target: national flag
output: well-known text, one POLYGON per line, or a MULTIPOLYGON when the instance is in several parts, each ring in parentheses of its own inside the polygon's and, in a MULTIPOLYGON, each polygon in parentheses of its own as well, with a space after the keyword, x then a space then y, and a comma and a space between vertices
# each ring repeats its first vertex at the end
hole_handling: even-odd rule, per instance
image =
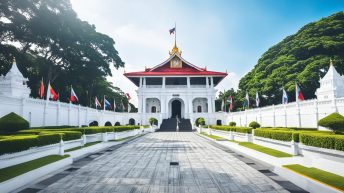
POLYGON ((130 97, 129 93, 126 93, 126 96, 129 102, 131 99, 131 95, 130 97))
POLYGON ((111 103, 107 100, 106 99, 104 95, 104 110, 108 109, 112 109, 112 107, 111 103))
POLYGON ((169 30, 170 35, 175 33, 176 28, 175 27, 169 30))
POLYGON ((99 101, 97 97, 95 97, 95 105, 97 109, 98 106, 101 107, 101 103, 99 101))
POLYGON ((71 91, 70 100, 69 98, 70 102, 74 103, 78 102, 78 98, 73 89, 71 85, 71 91))
POLYGON ((49 81, 48 87, 47 96, 46 100, 52 99, 53 101, 57 101, 59 97, 58 96, 58 95, 51 86, 49 81))
POLYGON ((115 98, 113 104, 114 108, 113 106, 114 112, 116 109, 116 105, 115 98))
POLYGON ((233 109, 233 99, 231 95, 229 97, 229 108, 231 112, 233 109))
POLYGON ((287 104, 288 102, 288 97, 286 92, 284 88, 283 90, 282 103, 283 104, 287 104))
POLYGON ((248 92, 246 92, 246 98, 245 96, 247 108, 248 107, 250 106, 250 102, 248 92))
POLYGON ((40 83, 39 92, 39 96, 41 99, 44 98, 45 86, 44 88, 43 77, 40 83))
POLYGON ((296 83, 294 84, 296 84, 295 88, 296 92, 296 101, 303 101, 304 99, 303 93, 302 92, 298 84, 296 83))
POLYGON ((256 106, 259 107, 260 103, 259 95, 257 91, 256 93, 256 106))

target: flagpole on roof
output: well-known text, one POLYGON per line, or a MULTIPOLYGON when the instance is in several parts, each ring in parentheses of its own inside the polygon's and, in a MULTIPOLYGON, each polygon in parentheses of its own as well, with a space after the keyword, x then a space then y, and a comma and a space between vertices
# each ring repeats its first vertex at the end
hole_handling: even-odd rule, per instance
POLYGON ((175 46, 176 44, 176 21, 175 23, 175 46))

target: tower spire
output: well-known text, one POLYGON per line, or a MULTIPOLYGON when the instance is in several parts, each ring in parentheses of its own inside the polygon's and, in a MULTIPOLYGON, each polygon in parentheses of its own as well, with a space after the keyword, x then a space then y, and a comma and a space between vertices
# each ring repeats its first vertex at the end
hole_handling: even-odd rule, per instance
POLYGON ((176 28, 176 24, 175 22, 174 32, 175 38, 174 45, 171 51, 169 52, 170 56, 171 56, 176 53, 177 55, 181 55, 182 52, 181 52, 177 46, 176 41, 176 30, 177 32, 176 28))

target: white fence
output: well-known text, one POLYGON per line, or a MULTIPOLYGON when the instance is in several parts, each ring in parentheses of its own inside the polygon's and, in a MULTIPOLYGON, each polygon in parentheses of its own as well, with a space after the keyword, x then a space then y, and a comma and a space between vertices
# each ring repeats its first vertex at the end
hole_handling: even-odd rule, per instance
POLYGON ((276 105, 260 108, 256 108, 239 112, 227 113, 226 119, 222 121, 226 124, 230 122, 236 122, 237 126, 248 126, 250 122, 255 121, 261 124, 261 126, 268 127, 302 127, 317 128, 318 126, 317 124, 318 120, 334 112, 337 112, 344 115, 344 98, 336 98, 338 99, 330 100, 319 101, 316 99, 308 100, 297 103, 295 102, 287 104, 276 105))

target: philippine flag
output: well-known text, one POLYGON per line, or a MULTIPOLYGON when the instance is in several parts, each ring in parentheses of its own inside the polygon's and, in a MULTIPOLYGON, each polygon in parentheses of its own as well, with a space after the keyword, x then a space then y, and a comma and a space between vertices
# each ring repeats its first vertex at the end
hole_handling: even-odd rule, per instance
POLYGON ((78 102, 78 98, 73 89, 71 85, 71 93, 70 100, 73 104, 74 103, 78 102))
POLYGON ((295 88, 296 92, 296 101, 303 101, 304 99, 303 93, 302 92, 298 84, 296 82, 296 90, 295 88))
POLYGON ((284 88, 283 90, 282 103, 283 104, 287 104, 288 102, 288 97, 286 92, 284 88))

